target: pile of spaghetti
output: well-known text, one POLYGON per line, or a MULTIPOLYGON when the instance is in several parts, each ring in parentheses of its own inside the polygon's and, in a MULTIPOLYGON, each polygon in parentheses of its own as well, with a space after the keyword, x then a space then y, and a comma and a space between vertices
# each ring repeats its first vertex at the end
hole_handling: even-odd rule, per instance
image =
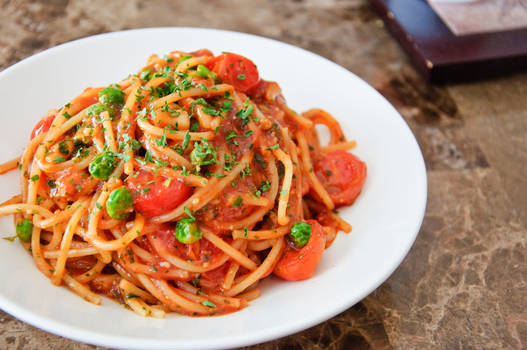
POLYGON ((254 62, 237 54, 226 53, 216 56, 206 49, 190 53, 175 51, 162 58, 152 54, 141 71, 116 84, 101 88, 88 88, 60 109, 51 111, 35 126, 29 143, 21 157, 0 165, 0 173, 20 168, 21 193, 0 205, 0 215, 13 215, 18 239, 33 257, 37 268, 56 285, 65 285, 88 301, 99 305, 101 294, 114 298, 143 316, 162 317, 169 311, 198 316, 229 313, 245 307, 249 301, 259 296, 258 282, 271 274, 287 280, 301 280, 311 277, 323 253, 340 231, 350 232, 351 227, 336 214, 335 208, 352 204, 360 192, 366 177, 366 165, 348 151, 356 144, 346 141, 338 122, 323 110, 315 109, 299 114, 287 107, 278 84, 260 79, 254 62), (315 127, 324 124, 331 131, 329 144, 321 146, 315 127))

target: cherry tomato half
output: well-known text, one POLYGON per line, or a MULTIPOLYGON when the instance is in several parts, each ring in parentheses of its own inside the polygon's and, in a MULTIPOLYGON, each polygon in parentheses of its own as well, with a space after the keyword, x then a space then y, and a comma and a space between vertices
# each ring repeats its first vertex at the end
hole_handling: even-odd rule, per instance
POLYGON ((161 215, 174 209, 186 200, 190 195, 192 190, 179 179, 173 179, 161 175, 157 175, 147 170, 141 169, 136 177, 130 176, 126 181, 127 187, 132 191, 134 198, 134 205, 136 210, 146 217, 151 217, 161 215))
POLYGON ((326 235, 321 225, 315 220, 308 220, 305 222, 311 225, 311 237, 305 246, 301 249, 297 249, 291 246, 287 247, 285 252, 274 269, 274 274, 283 279, 293 281, 303 280, 312 276, 316 266, 320 261, 325 247, 326 239, 326 235))
POLYGON ((50 128, 52 124, 55 117, 55 114, 51 114, 42 118, 35 126, 31 133, 30 139, 32 139, 41 134, 47 132, 50 128))
MULTIPOLYGON (((69 114, 74 115, 91 105, 98 101, 98 92, 103 88, 86 88, 83 92, 72 100, 69 104, 69 114)), ((39 121, 35 126, 31 134, 30 138, 32 139, 42 133, 47 132, 50 128, 56 115, 53 113, 46 116, 39 121)))
POLYGON ((238 90, 243 92, 247 92, 256 87, 260 82, 259 74, 256 65, 250 60, 240 55, 229 53, 225 53, 216 57, 210 65, 212 69, 224 83, 232 85, 238 90))
POLYGON ((315 173, 318 178, 329 194, 336 206, 343 206, 352 204, 360 193, 366 178, 367 171, 366 164, 357 157, 352 154, 342 150, 338 150, 327 154, 315 164, 315 173))

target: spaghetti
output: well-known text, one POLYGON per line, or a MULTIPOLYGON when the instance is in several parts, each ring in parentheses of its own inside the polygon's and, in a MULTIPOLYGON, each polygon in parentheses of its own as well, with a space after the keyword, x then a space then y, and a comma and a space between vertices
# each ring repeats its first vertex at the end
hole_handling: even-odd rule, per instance
POLYGON ((38 269, 56 285, 64 285, 95 305, 101 302, 100 295, 111 296, 142 316, 164 317, 167 311, 200 316, 229 313, 240 309, 259 296, 258 283, 271 273, 290 281, 311 277, 325 248, 329 247, 339 231, 350 232, 352 227, 336 214, 335 208, 352 204, 360 193, 366 176, 366 165, 349 152, 356 142, 346 140, 338 122, 328 113, 316 108, 299 114, 287 107, 278 84, 260 79, 256 66, 247 58, 229 52, 216 56, 204 49, 190 53, 174 51, 163 58, 153 54, 140 71, 116 84, 101 88, 89 88, 58 110, 52 110, 35 126, 29 143, 21 157, 0 165, 0 173, 20 168, 21 193, 0 205, 0 215, 14 215, 17 235, 23 246, 32 254, 38 269), (320 145, 315 125, 325 125, 330 131, 330 144, 320 145))

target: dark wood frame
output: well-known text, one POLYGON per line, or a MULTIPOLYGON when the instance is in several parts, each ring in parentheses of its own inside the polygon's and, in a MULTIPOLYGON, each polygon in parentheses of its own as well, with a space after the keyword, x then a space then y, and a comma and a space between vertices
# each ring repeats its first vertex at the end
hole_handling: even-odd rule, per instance
POLYGON ((404 48, 419 71, 428 80, 434 83, 457 82, 492 77, 527 68, 527 29, 524 29, 459 36, 454 35, 425 0, 370 0, 371 4, 381 16, 389 30, 404 48))

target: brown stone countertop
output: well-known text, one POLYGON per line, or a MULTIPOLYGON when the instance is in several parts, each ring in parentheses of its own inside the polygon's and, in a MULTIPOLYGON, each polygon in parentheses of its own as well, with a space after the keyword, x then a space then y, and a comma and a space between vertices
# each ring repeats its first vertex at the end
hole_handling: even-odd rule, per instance
MULTIPOLYGON (((419 235, 411 251, 396 272, 373 293, 352 308, 318 326, 288 337, 252 347, 250 349, 516 349, 527 347, 527 74, 518 74, 498 79, 454 86, 434 87, 426 84, 417 74, 402 51, 365 0, 299 0, 295 1, 237 0, 206 1, 76 0, 0 0, 0 70, 5 68, 34 53, 67 41, 99 33, 132 28, 160 26, 203 26, 253 33, 291 43, 327 57, 358 75, 387 97, 404 117, 417 137, 426 161, 429 183, 427 212, 419 235)), ((88 349, 93 347, 44 332, 0 312, 0 349, 88 349)))

